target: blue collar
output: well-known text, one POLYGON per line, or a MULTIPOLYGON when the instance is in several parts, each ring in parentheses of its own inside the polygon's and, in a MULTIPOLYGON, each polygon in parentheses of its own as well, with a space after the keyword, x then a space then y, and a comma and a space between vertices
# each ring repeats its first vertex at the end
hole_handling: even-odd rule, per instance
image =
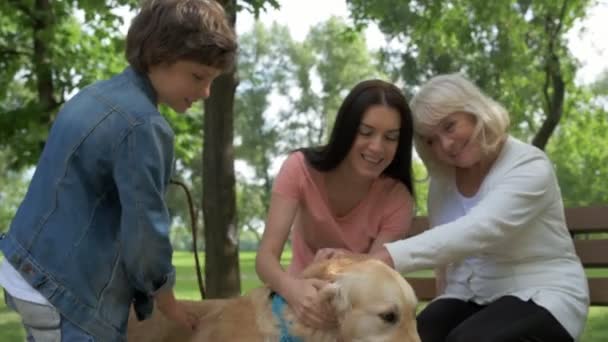
POLYGON ((276 293, 271 293, 272 303, 272 311, 274 315, 277 319, 279 323, 280 334, 279 338, 279 342, 303 342, 302 338, 290 335, 289 333, 289 329, 293 322, 285 320, 283 313, 285 307, 287 303, 283 297, 276 293))

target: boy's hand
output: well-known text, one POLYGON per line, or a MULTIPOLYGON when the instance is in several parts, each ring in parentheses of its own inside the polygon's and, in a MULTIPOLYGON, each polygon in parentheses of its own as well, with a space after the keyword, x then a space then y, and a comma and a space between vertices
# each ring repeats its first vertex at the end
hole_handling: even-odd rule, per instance
POLYGON ((155 297, 158 309, 169 319, 173 321, 188 331, 193 331, 196 329, 198 322, 198 317, 193 313, 188 311, 187 307, 177 301, 172 290, 166 290, 158 293, 155 297))

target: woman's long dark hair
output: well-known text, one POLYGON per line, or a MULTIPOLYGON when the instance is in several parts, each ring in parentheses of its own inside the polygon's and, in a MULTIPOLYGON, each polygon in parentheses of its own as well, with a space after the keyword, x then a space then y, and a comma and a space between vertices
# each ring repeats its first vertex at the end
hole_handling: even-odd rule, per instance
POLYGON ((381 80, 365 80, 356 85, 345 98, 338 111, 329 141, 327 145, 299 149, 304 155, 308 163, 318 171, 325 172, 335 169, 346 157, 352 147, 364 114, 371 106, 381 105, 393 108, 399 112, 401 121, 398 146, 393 160, 382 174, 402 182, 414 197, 414 190, 412 182, 412 159, 413 125, 412 114, 404 95, 395 85, 381 80))

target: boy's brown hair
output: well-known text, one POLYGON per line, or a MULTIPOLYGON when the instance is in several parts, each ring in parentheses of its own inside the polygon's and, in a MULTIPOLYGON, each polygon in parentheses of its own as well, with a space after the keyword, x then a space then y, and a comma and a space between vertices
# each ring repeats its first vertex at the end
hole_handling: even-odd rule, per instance
POLYGON ((179 60, 189 60, 225 71, 231 68, 234 64, 238 47, 235 33, 228 22, 223 7, 213 0, 144 0, 140 11, 134 18, 128 31, 126 42, 126 57, 130 65, 139 72, 147 72, 149 67, 163 63, 173 63, 179 60))

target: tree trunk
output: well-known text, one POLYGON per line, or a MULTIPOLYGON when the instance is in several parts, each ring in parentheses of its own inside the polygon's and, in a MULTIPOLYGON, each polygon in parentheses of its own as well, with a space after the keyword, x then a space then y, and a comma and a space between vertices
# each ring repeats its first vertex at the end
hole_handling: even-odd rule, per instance
POLYGON ((52 12, 49 0, 36 0, 33 21, 33 38, 34 52, 33 56, 34 70, 37 82, 37 91, 41 109, 46 116, 41 117, 42 124, 50 124, 52 120, 51 115, 52 111, 59 105, 54 97, 54 88, 52 76, 52 66, 51 53, 49 47, 52 36, 52 12))
MULTIPOLYGON (((234 97, 238 82, 235 70, 220 76, 214 82, 211 89, 211 95, 205 102, 203 165, 203 204, 205 247, 205 277, 207 294, 208 298, 224 298, 240 295, 240 277, 235 185, 233 136, 234 116, 234 97)), ((226 0, 222 2, 234 28, 236 17, 236 0, 226 0)))
POLYGON ((545 85, 546 117, 546 118, 541 127, 533 139, 532 144, 540 149, 544 150, 549 139, 559 123, 563 113, 563 106, 565 95, 565 83, 559 69, 559 63, 556 59, 554 66, 547 69, 547 78, 550 84, 545 85), (548 88, 552 88, 550 93, 548 88))
POLYGON ((533 139, 532 144, 540 149, 544 150, 549 139, 559 123, 563 113, 563 107, 565 96, 565 83, 561 69, 561 65, 558 52, 560 48, 560 34, 567 9, 568 0, 564 0, 561 6, 559 13, 555 17, 550 14, 545 16, 544 25, 545 32, 547 35, 547 52, 545 66, 545 82, 543 92, 546 105, 545 106, 546 118, 541 127, 533 139))

